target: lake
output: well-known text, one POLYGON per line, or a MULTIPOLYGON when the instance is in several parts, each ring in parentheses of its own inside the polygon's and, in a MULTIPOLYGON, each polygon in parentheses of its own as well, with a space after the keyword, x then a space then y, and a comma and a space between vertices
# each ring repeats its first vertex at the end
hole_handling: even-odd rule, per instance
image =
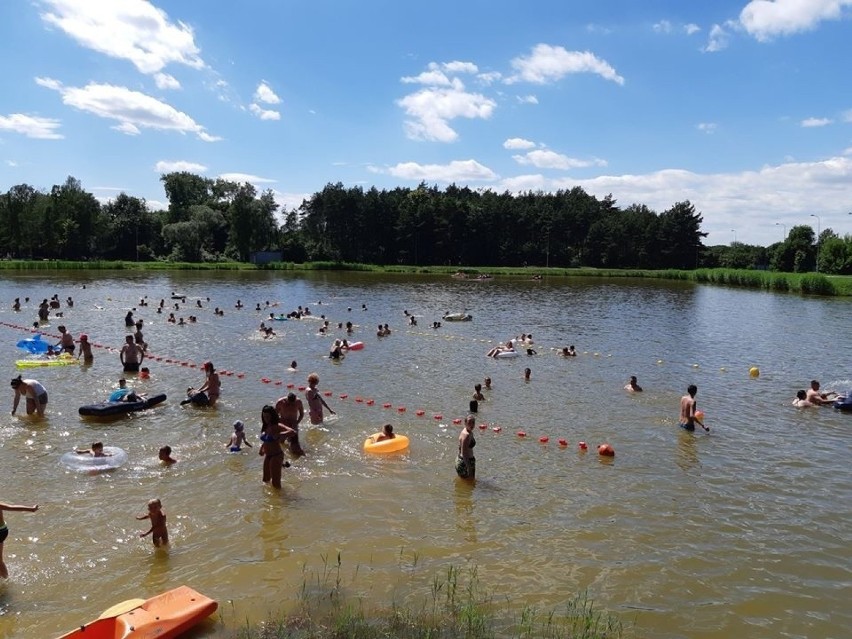
MULTIPOLYGON (((45 420, 10 415, 10 388, 0 418, 0 465, 4 473, 3 502, 41 504, 38 513, 9 513, 5 558, 12 578, 0 586, 0 637, 45 638, 66 631, 125 598, 146 597, 184 583, 218 600, 228 626, 295 604, 302 585, 340 561, 343 592, 382 604, 427 598, 433 576, 472 567, 495 598, 549 611, 581 591, 634 627, 636 636, 662 638, 849 637, 852 621, 848 606, 852 575, 852 416, 827 408, 796 410, 790 400, 814 378, 836 391, 852 387, 852 307, 847 299, 798 297, 674 282, 575 278, 456 280, 449 277, 345 273, 205 272, 139 273, 78 271, 5 273, 0 281, 0 356, 11 379, 23 354, 15 345, 36 318, 37 303, 53 295, 76 302, 42 329, 52 334, 60 323, 102 347, 121 347, 127 310, 144 319, 151 380, 129 379, 138 391, 169 394, 157 408, 111 421, 83 420, 76 408, 105 399, 122 374, 117 352, 95 347, 95 364, 27 369, 22 374, 41 380, 51 395, 45 420), (312 371, 340 419, 322 427, 303 426, 302 442, 308 454, 285 469, 281 491, 262 485, 258 440, 261 406, 304 384, 312 371), (456 440, 475 385, 488 375, 494 382, 477 414, 477 482, 472 485, 455 477, 456 440), (113 471, 91 475, 63 467, 60 456, 95 441, 125 449, 129 460, 113 471), (213 410, 179 406, 185 390, 204 381, 198 366, 207 359, 223 372, 221 404, 213 410), (157 552, 140 534, 148 522, 134 519, 157 496, 168 516, 171 547, 157 552), (412 441, 407 454, 366 456, 363 439, 389 422, 412 441), (677 428, 679 399, 693 382, 711 434, 677 428), (501 361, 484 356, 492 345, 522 333, 533 333, 536 354, 501 361), (366 347, 336 363, 327 358, 329 346, 347 320, 366 347), (272 323, 277 335, 264 341, 257 329, 264 317, 308 305, 316 318, 272 323), (253 449, 229 455, 225 447, 236 419, 244 420, 253 449), (474 321, 430 327, 446 311, 472 313, 474 321), (179 463, 167 468, 157 462, 157 450, 170 444, 179 463), (166 323, 167 312, 199 320, 185 327, 166 323), (604 441, 614 446, 615 458, 599 458, 595 447, 604 441), (630 375, 637 375, 643 394, 622 390, 630 375), (318 335, 320 313, 333 322, 329 336, 318 335), (187 302, 174 311, 171 292, 186 294, 187 302), (575 344, 578 357, 564 359, 557 350, 575 344), (391 336, 376 338, 377 324, 390 324, 391 336), (405 310, 419 318, 417 326, 408 326, 405 310), (31 300, 13 313, 12 299, 31 300), (166 314, 155 313, 160 298, 166 299, 166 314)), ((195 637, 225 636, 220 626, 210 625, 195 637)))

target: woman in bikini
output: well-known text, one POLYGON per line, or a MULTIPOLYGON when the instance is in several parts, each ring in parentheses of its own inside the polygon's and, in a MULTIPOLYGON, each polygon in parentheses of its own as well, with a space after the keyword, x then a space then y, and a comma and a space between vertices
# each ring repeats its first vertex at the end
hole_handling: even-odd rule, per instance
POLYGON ((263 466, 263 483, 269 483, 276 488, 281 488, 281 477, 282 467, 290 465, 283 462, 283 450, 281 446, 281 440, 295 433, 293 429, 281 424, 274 406, 264 405, 261 416, 262 421, 260 439, 262 443, 259 453, 264 457, 263 466))

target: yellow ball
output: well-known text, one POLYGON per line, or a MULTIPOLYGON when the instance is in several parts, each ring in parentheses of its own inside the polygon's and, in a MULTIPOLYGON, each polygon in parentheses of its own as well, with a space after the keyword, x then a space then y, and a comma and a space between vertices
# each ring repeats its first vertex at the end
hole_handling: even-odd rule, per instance
POLYGON ((749 369, 749 373, 750 377, 754 378, 758 378, 760 374, 760 371, 758 367, 752 367, 749 369))

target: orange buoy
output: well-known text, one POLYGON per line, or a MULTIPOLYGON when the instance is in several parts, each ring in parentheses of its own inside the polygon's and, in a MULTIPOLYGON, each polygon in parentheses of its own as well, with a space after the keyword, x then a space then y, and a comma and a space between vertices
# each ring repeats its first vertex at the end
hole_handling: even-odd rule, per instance
POLYGON ((390 403, 383 403, 383 408, 387 409, 391 408, 392 404, 390 403))
POLYGON ((443 415, 441 414, 434 414, 433 417, 436 420, 441 420, 443 417, 443 415))
POLYGON ((341 399, 345 399, 348 398, 348 394, 344 393, 343 393, 339 395, 340 400, 341 399))
POLYGON ((282 380, 276 380, 273 385, 280 386, 284 383, 283 382, 282 380))
POLYGON ((483 423, 479 424, 479 430, 483 430, 487 429, 487 424, 483 423))
POLYGON ((290 389, 294 388, 295 385, 292 383, 288 383, 287 386, 288 389, 290 389))
POLYGON ((425 415, 425 411, 422 409, 418 409, 414 412, 417 416, 421 416, 425 415))
POLYGON ((361 403, 364 401, 361 397, 357 397, 357 395, 354 399, 355 402, 357 403, 361 403))
POLYGON ((299 386, 298 389, 300 392, 304 392, 306 389, 306 387, 304 386, 299 386))
POLYGON ((372 406, 376 402, 372 399, 368 399, 365 401, 366 405, 372 406))
POLYGON ((324 390, 323 395, 327 397, 330 397, 334 394, 330 391, 325 391, 324 390))
POLYGON ((461 418, 455 418, 451 421, 454 422, 452 423, 457 425, 462 423, 462 422, 461 418))
POLYGON ((578 443, 578 448, 583 451, 586 451, 588 447, 587 446, 586 442, 582 441, 581 441, 579 442, 578 443))
POLYGON ((241 379, 243 379, 245 377, 245 373, 237 373, 237 377, 241 379))
POLYGON ((549 441, 549 437, 547 436, 542 436, 539 438, 539 442, 542 443, 548 443, 549 441))
POLYGON ((559 439, 558 442, 559 446, 560 446, 564 447, 568 445, 568 441, 565 439, 559 439))
POLYGON ((612 446, 607 443, 603 443, 598 446, 598 451, 599 455, 609 457, 615 457, 615 452, 612 446))

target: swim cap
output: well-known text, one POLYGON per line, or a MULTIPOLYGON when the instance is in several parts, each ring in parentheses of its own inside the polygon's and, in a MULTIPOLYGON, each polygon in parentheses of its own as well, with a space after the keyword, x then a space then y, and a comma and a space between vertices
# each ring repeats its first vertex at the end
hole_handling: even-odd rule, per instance
POLYGON ((236 420, 233 425, 234 429, 239 431, 243 431, 244 426, 243 422, 240 420, 236 420))
POLYGON ((79 341, 84 342, 88 340, 88 335, 86 334, 80 334, 79 339, 79 341))

